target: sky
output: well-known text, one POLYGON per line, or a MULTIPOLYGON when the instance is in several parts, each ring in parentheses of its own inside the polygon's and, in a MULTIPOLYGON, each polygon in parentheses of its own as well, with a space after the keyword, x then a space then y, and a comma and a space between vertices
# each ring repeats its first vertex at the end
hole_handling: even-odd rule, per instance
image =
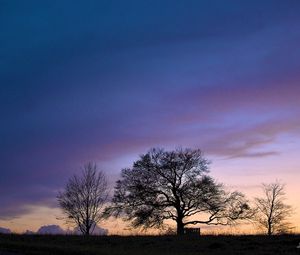
POLYGON ((102 0, 98 1, 32 1, 0 0, 0 109, 1 115, 0 140, 0 226, 9 228, 16 232, 28 229, 37 229, 41 225, 58 223, 59 210, 55 197, 72 175, 80 172, 80 167, 89 161, 94 161, 108 175, 112 188, 122 168, 130 166, 139 155, 148 151, 152 147, 171 149, 178 147, 200 148, 211 161, 211 175, 231 188, 245 192, 251 199, 260 193, 259 184, 279 180, 286 183, 287 201, 296 208, 293 220, 300 232, 299 184, 300 180, 300 46, 300 2, 296 0, 259 0, 245 1, 233 0, 181 1, 177 0, 127 1, 102 0))

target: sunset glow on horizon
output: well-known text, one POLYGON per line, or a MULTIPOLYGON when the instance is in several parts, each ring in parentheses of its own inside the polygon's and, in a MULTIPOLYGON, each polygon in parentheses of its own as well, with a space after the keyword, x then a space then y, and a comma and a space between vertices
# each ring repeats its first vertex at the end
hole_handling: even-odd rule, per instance
MULTIPOLYGON (((4 1, 0 3, 1 34, 0 45, 0 99, 2 122, 0 130, 0 226, 19 233, 29 230, 36 231, 42 225, 58 224, 66 229, 56 198, 58 191, 63 189, 69 177, 80 172, 82 166, 89 161, 95 162, 108 176, 111 189, 113 188, 122 168, 130 167, 140 154, 146 153, 151 147, 160 147, 170 150, 180 147, 201 149, 210 161, 210 174, 230 190, 238 190, 246 194, 251 203, 255 197, 261 196, 261 184, 279 181, 286 184, 286 202, 294 207, 294 213, 291 219, 296 232, 300 233, 300 56, 300 2, 295 0, 281 1, 277 0, 249 1, 155 1, 91 1, 85 2, 68 1, 28 1, 24 2, 4 1)), ((133 234, 121 221, 109 220, 98 225, 108 229, 110 234, 133 234)), ((256 233, 253 225, 247 225, 234 230, 246 233, 256 233)), ((200 226, 207 232, 223 231, 214 227, 200 226)))

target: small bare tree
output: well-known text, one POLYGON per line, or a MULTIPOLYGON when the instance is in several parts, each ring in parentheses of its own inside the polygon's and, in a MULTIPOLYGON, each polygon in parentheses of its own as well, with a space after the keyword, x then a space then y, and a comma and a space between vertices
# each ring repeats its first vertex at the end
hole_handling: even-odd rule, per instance
POLYGON ((256 210, 256 214, 254 220, 257 224, 259 228, 266 230, 267 234, 270 235, 289 232, 292 228, 291 223, 287 221, 291 215, 293 210, 291 206, 284 203, 285 197, 285 193, 284 191, 285 185, 277 181, 269 184, 262 184, 262 189, 265 196, 260 198, 255 198, 256 210))
POLYGON ((71 178, 69 180, 64 191, 59 193, 57 197, 59 205, 63 211, 67 216, 67 219, 72 222, 75 223, 82 233, 82 234, 87 236, 92 233, 96 225, 101 219, 101 213, 102 207, 106 201, 108 196, 108 189, 107 180, 105 174, 101 171, 97 171, 97 166, 93 163, 88 163, 83 167, 82 174, 79 176, 75 175, 71 178))

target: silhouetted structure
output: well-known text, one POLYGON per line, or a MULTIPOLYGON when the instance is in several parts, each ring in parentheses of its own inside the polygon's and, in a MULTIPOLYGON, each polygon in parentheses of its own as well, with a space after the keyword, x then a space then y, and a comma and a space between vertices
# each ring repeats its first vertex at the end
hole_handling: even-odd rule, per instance
POLYGON ((184 228, 184 235, 191 236, 200 236, 201 230, 200 232, 200 228, 184 228))

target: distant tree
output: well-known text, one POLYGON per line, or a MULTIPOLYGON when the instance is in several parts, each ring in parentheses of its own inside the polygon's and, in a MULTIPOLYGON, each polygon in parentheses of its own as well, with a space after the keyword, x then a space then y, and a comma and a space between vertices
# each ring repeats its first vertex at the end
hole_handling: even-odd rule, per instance
POLYGON ((105 216, 121 216, 132 223, 133 227, 161 227, 165 220, 174 220, 177 225, 177 234, 180 235, 184 234, 184 227, 188 225, 204 224, 227 225, 237 221, 238 220, 247 218, 247 212, 250 210, 243 194, 236 192, 229 193, 225 191, 223 185, 215 182, 211 177, 207 176, 209 161, 202 156, 201 150, 183 149, 178 149, 174 151, 166 151, 162 149, 151 149, 147 154, 141 155, 139 160, 134 163, 132 168, 122 169, 121 178, 116 184, 114 195, 111 205, 105 209, 105 216), (203 220, 198 218, 203 216, 203 220))
POLYGON ((101 219, 102 208, 104 204, 107 200, 108 194, 108 189, 107 180, 105 174, 101 171, 97 171, 97 164, 89 163, 84 166, 84 167, 80 176, 75 175, 69 179, 64 191, 59 193, 57 197, 59 205, 63 211, 67 216, 68 221, 75 223, 82 233, 82 234, 87 236, 92 233, 96 225, 101 219))
POLYGON ((257 223, 258 227, 266 231, 267 234, 270 235, 281 233, 286 233, 291 231, 292 226, 288 219, 291 215, 293 211, 290 205, 285 204, 285 193, 284 191, 285 185, 277 181, 273 183, 267 184, 262 184, 262 188, 264 197, 259 198, 255 198, 256 209, 256 214, 254 218, 255 222, 257 223))

